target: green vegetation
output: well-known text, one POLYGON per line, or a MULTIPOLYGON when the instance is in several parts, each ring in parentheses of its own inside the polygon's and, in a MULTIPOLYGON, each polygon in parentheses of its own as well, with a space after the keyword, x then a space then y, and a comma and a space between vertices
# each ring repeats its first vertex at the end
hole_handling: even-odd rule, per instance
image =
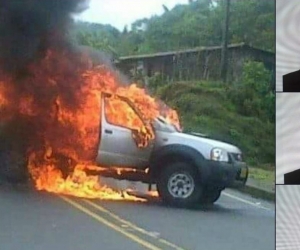
POLYGON ((114 56, 118 55, 116 49, 120 41, 122 40, 120 32, 117 29, 110 25, 104 25, 100 24, 90 23, 79 22, 76 26, 75 33, 72 34, 75 36, 77 41, 80 45, 91 47, 95 49, 103 51, 114 56))
POLYGON ((273 171, 272 173, 272 171, 259 168, 250 168, 249 171, 249 177, 258 181, 266 183, 275 183, 275 176, 273 171))
MULTIPOLYGON (((191 48, 199 46, 220 46, 222 39, 222 27, 224 19, 224 1, 204 0, 190 0, 188 4, 178 5, 169 10, 166 6, 162 6, 165 12, 160 16, 154 16, 148 19, 137 20, 132 25, 130 30, 126 26, 122 32, 109 25, 81 23, 77 23, 75 34, 80 44, 90 46, 119 56, 124 55, 151 53, 155 52, 191 48)), ((274 51, 275 47, 275 6, 274 1, 266 0, 236 0, 231 3, 229 37, 229 43, 237 43, 244 42, 255 47, 267 50, 274 51)))
POLYGON ((275 97, 269 87, 270 74, 260 63, 250 62, 245 64, 243 78, 241 83, 231 86, 225 86, 221 83, 215 82, 181 82, 164 84, 164 82, 159 80, 160 76, 158 75, 150 79, 150 89, 155 95, 163 100, 168 104, 178 110, 184 130, 188 132, 200 132, 208 135, 213 138, 234 144, 240 147, 244 153, 246 161, 252 166, 257 166, 264 167, 268 164, 275 165, 275 142, 274 103, 275 97))
POLYGON ((248 187, 250 186, 245 187, 241 190, 254 196, 260 197, 266 199, 274 201, 275 195, 274 197, 275 189, 275 184, 274 165, 273 167, 269 166, 270 167, 264 166, 271 170, 267 170, 259 168, 249 168, 249 180, 251 184, 250 185, 255 188, 248 187), (266 190, 269 192, 268 193, 261 191, 262 190, 266 190))

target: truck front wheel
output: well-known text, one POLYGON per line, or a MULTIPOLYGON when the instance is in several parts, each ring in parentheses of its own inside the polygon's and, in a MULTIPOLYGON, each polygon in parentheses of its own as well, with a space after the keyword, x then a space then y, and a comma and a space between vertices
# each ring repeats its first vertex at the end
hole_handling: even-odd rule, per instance
POLYGON ((167 166, 162 171, 158 179, 157 186, 159 194, 163 201, 168 204, 181 207, 190 207, 196 204, 199 200, 202 194, 202 186, 198 178, 198 174, 194 168, 188 164, 183 162, 179 162, 175 163, 172 163, 167 166))
POLYGON ((200 202, 203 204, 212 204, 216 202, 220 197, 221 195, 221 191, 223 190, 217 189, 207 188, 205 189, 204 189, 202 197, 200 198, 200 202))

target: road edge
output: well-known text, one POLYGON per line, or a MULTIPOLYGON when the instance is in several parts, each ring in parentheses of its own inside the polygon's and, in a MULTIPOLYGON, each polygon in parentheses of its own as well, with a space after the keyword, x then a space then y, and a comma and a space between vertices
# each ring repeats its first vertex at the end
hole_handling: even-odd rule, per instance
POLYGON ((236 190, 240 191, 240 192, 248 194, 256 198, 259 198, 274 202, 275 202, 275 192, 271 192, 258 187, 252 185, 248 185, 246 184, 245 186, 240 188, 236 188, 236 190))

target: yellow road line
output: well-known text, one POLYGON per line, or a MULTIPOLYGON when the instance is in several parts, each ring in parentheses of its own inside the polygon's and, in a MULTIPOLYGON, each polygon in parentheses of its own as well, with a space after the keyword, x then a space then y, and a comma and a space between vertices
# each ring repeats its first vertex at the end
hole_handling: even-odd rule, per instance
MULTIPOLYGON (((132 223, 119 217, 119 216, 111 212, 103 207, 88 200, 84 200, 86 203, 98 210, 109 215, 110 216, 123 224, 124 224, 136 231, 137 231, 150 237, 153 238, 157 239, 159 237, 156 237, 152 234, 144 229, 139 227, 132 223)), ((184 249, 172 243, 167 241, 168 240, 162 239, 160 237, 159 241, 164 244, 174 249, 179 250, 184 250, 184 249)))
POLYGON ((114 224, 103 218, 97 214, 90 211, 86 208, 76 202, 69 199, 70 198, 60 196, 62 199, 74 207, 88 215, 96 220, 101 223, 118 232, 122 234, 133 241, 143 246, 148 249, 155 250, 161 250, 163 249, 159 248, 152 244, 126 231, 114 224))

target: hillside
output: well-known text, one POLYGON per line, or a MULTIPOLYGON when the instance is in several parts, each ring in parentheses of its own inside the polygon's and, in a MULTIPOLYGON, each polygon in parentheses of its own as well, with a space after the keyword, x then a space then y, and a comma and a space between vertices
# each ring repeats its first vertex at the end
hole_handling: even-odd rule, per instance
POLYGON ((264 120, 258 117, 243 116, 237 112, 238 107, 233 102, 227 98, 227 93, 225 89, 217 85, 213 86, 208 83, 188 83, 181 82, 171 84, 160 90, 159 97, 171 106, 178 110, 184 130, 190 132, 198 132, 206 134, 213 138, 234 144, 241 148, 245 156, 246 161, 251 165, 274 164, 275 154, 275 124, 264 120))

